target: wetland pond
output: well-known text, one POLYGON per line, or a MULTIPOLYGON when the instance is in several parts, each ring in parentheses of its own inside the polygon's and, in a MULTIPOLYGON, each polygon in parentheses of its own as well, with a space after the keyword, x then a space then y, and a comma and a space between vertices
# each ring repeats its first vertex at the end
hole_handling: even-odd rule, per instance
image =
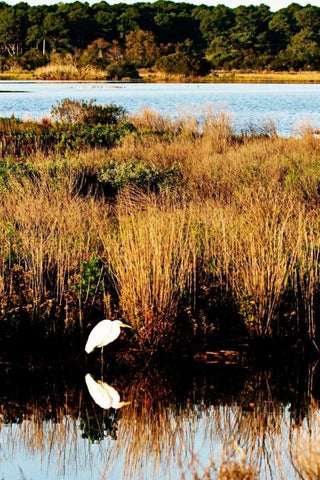
POLYGON ((59 100, 66 98, 88 101, 95 98, 97 104, 113 103, 122 106, 130 113, 138 112, 143 106, 174 116, 186 110, 198 115, 202 107, 208 104, 212 104, 215 111, 225 111, 230 113, 233 124, 238 131, 259 128, 264 124, 273 121, 279 134, 287 136, 292 134, 300 123, 308 120, 314 128, 320 128, 320 84, 212 84, 182 83, 163 84, 100 82, 93 83, 83 82, 64 82, 0 81, 0 117, 6 117, 15 116, 22 119, 33 118, 39 119, 50 114, 51 107, 59 100))
POLYGON ((253 465, 261 480, 310 478, 299 475, 318 447, 320 438, 319 383, 319 369, 317 364, 283 364, 273 368, 191 363, 182 366, 174 362, 164 368, 145 366, 122 366, 118 372, 113 362, 108 363, 108 355, 105 351, 103 383, 97 382, 101 375, 98 353, 89 361, 82 357, 73 363, 55 358, 52 363, 33 361, 29 357, 1 363, 0 402, 0 478, 6 480, 26 479, 30 480, 147 479, 191 479, 196 472, 200 478, 215 478, 214 472, 222 461, 231 462, 235 460, 253 465), (125 402, 121 408, 114 402, 110 408, 110 398, 118 400, 125 402), (210 463, 212 476, 201 477, 210 463))

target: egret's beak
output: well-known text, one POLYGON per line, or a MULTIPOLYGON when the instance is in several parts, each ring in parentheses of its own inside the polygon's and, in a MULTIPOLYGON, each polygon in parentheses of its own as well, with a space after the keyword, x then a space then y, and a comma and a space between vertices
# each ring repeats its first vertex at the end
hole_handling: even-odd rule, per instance
POLYGON ((121 325, 120 326, 124 328, 128 328, 132 329, 133 327, 127 324, 121 322, 121 325))
POLYGON ((126 406, 132 403, 130 402, 120 402, 119 404, 119 408, 124 407, 122 406, 126 406))

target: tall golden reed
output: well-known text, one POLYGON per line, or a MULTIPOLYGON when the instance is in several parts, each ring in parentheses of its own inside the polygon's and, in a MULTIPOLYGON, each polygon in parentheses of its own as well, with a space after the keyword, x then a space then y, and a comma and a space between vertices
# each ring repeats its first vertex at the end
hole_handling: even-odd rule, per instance
POLYGON ((189 210, 185 205, 176 205, 165 197, 159 200, 153 197, 140 200, 138 206, 130 204, 126 196, 119 200, 116 217, 118 225, 116 231, 101 232, 101 237, 112 272, 115 285, 118 292, 121 311, 124 317, 128 319, 137 331, 141 342, 153 348, 163 345, 169 346, 175 335, 175 320, 182 297, 185 291, 190 292, 194 273, 194 249, 189 210))
MULTIPOLYGON (((81 269, 81 264, 92 257, 100 255, 102 246, 96 232, 97 224, 108 224, 108 208, 101 209, 100 204, 93 197, 84 198, 72 192, 72 186, 66 178, 62 187, 48 176, 38 179, 25 179, 21 182, 12 183, 10 190, 3 194, 0 211, 3 224, 10 225, 15 235, 14 240, 15 244, 11 246, 11 253, 15 258, 15 262, 22 266, 25 272, 30 274, 29 280, 32 293, 30 301, 35 312, 39 307, 41 302, 49 298, 58 304, 64 306, 68 293, 74 292, 74 284, 81 269)), ((8 229, 1 231, 1 245, 8 245, 13 234, 8 229)))
POLYGON ((231 250, 232 260, 228 277, 248 329, 253 335, 266 336, 277 330, 277 326, 273 325, 277 318, 281 299, 287 288, 289 279, 293 274, 296 263, 300 243, 299 214, 297 219, 295 212, 296 206, 289 195, 284 195, 276 189, 267 189, 249 190, 246 195, 239 197, 239 205, 232 208, 232 218, 228 226, 228 246, 231 250))

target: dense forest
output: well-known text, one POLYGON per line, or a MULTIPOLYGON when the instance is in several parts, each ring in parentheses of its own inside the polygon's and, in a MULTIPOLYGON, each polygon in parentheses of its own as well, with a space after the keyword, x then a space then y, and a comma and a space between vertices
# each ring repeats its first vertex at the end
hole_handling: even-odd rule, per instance
POLYGON ((295 70, 315 70, 320 68, 320 7, 308 5, 304 7, 294 3, 273 13, 266 5, 231 8, 223 5, 212 7, 204 5, 197 6, 190 4, 160 0, 154 3, 119 4, 110 5, 104 1, 91 5, 77 1, 69 4, 60 3, 53 5, 31 6, 24 2, 11 6, 4 2, 0 2, 0 68, 2 72, 19 67, 30 71, 50 63, 70 63, 78 68, 93 67, 108 71, 109 78, 137 77, 139 68, 152 68, 167 73, 187 75, 204 75, 216 69, 295 70))

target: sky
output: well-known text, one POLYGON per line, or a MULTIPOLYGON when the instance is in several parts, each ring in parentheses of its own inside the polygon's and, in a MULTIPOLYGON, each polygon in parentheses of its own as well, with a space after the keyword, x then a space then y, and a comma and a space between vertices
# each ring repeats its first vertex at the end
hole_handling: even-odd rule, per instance
MULTIPOLYGON (((309 4, 314 5, 320 7, 320 0, 277 0, 231 0, 183 0, 196 5, 204 4, 212 6, 219 4, 223 4, 232 8, 236 7, 240 5, 259 5, 263 3, 269 6, 272 11, 275 11, 285 7, 292 3, 297 3, 303 6, 309 4)), ((30 5, 53 4, 61 2, 62 3, 69 3, 75 0, 25 0, 30 5)), ((138 1, 150 1, 148 0, 106 0, 108 4, 120 3, 120 2, 129 4, 131 3, 135 3, 138 1)), ((6 3, 12 5, 16 4, 19 0, 5 0, 6 3)), ((87 0, 89 4, 97 3, 101 0, 87 0)))

